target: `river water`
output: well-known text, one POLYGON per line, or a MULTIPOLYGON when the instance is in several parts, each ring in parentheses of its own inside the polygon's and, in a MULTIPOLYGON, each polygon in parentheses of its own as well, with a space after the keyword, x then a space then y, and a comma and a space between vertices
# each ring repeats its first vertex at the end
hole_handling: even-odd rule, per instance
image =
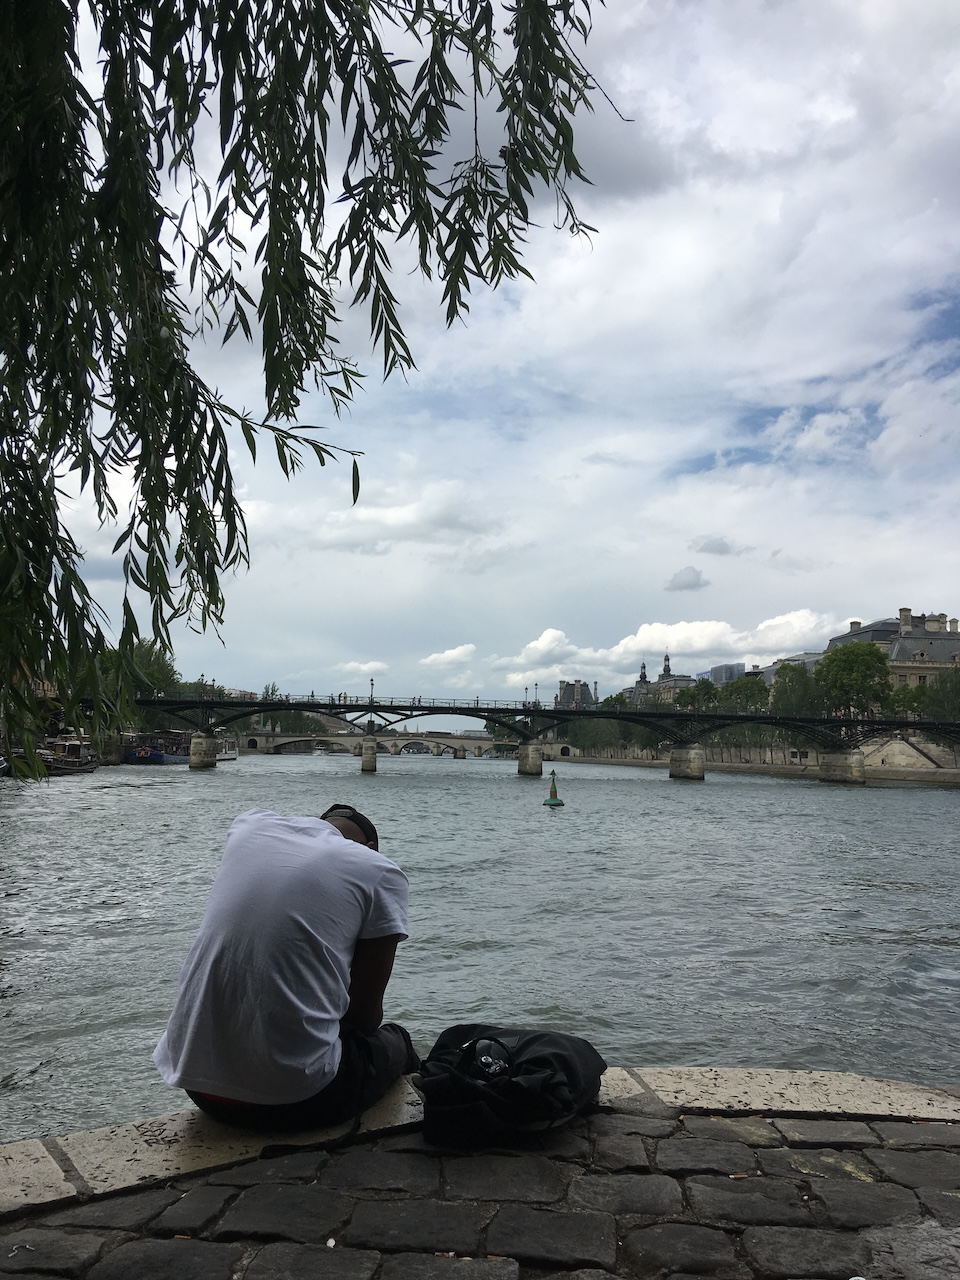
POLYGON ((566 1029, 589 1037, 612 1064, 764 1066, 858 1071, 936 1084, 960 1079, 960 841, 957 791, 903 786, 843 788, 806 781, 710 773, 703 784, 671 782, 662 770, 563 762, 557 768, 562 810, 543 808, 549 781, 517 777, 516 762, 415 756, 379 758, 377 775, 362 775, 353 756, 246 757, 201 774, 182 767, 102 768, 93 775, 41 784, 0 783, 0 1141, 59 1133, 180 1109, 185 1097, 160 1083, 149 1058, 172 1004, 178 968, 199 921, 227 827, 237 812, 253 806, 316 815, 335 800, 355 804, 378 822, 382 849, 402 865, 411 879, 411 939, 401 946, 387 998, 387 1016, 407 1023, 421 1052, 450 1023, 479 1019, 566 1029))

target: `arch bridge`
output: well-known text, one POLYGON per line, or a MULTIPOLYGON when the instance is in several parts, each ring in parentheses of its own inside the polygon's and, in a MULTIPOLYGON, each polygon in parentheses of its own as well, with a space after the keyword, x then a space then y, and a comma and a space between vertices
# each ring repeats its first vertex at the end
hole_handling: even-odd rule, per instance
MULTIPOLYGON (((407 733, 392 731, 389 736, 378 729, 373 735, 378 752, 393 755, 414 754, 449 755, 458 758, 491 756, 517 750, 519 742, 496 743, 488 737, 475 737, 435 733, 407 733)), ((333 754, 361 755, 364 743, 369 735, 363 733, 333 734, 321 732, 305 734, 254 730, 241 733, 238 737, 246 751, 267 754, 306 753, 322 748, 333 754)))
MULTIPOLYGON (((756 725, 773 729, 786 738, 807 738, 826 753, 820 773, 824 780, 863 782, 861 744, 877 736, 923 730, 954 743, 960 743, 960 723, 876 716, 803 716, 754 712, 688 711, 670 707, 636 709, 620 706, 552 707, 541 702, 411 697, 318 698, 313 695, 267 699, 206 696, 202 694, 187 696, 156 695, 136 698, 137 706, 162 711, 206 735, 254 715, 272 716, 292 711, 312 712, 336 719, 363 734, 368 744, 363 767, 375 770, 376 734, 432 716, 453 716, 496 724, 518 741, 519 773, 538 776, 542 773, 542 739, 555 729, 582 720, 610 720, 646 728, 654 743, 671 746, 671 777, 703 778, 702 740, 733 726, 756 725)), ((464 740, 452 734, 449 745, 464 747, 464 740)), ((320 738, 336 739, 336 735, 320 734, 320 738)))

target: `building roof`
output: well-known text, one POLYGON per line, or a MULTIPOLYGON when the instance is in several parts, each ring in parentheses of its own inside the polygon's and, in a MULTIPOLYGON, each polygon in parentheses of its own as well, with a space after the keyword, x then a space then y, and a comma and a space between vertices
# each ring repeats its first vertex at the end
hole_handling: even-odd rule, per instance
POLYGON ((892 662, 911 662, 915 661, 938 662, 953 662, 960 653, 960 632, 940 631, 942 632, 924 632, 918 635, 898 637, 893 640, 888 651, 888 660, 892 662))
POLYGON ((892 660, 896 652, 900 660, 912 660, 923 652, 928 661, 950 661, 954 653, 960 650, 960 633, 956 629, 956 618, 948 621, 946 613, 916 614, 904 607, 897 618, 886 618, 859 625, 854 624, 847 632, 830 639, 827 650, 849 643, 866 642, 878 643, 892 660), (945 656, 933 658, 934 650, 945 656))
POLYGON ((586 680, 560 680, 560 686, 555 705, 564 708, 573 708, 576 702, 582 707, 589 707, 594 705, 594 697, 592 688, 586 680))
POLYGON ((856 630, 849 630, 845 633, 831 638, 827 646, 828 651, 839 645, 858 642, 863 643, 872 642, 886 644, 899 634, 900 628, 899 618, 885 618, 863 624, 856 630))

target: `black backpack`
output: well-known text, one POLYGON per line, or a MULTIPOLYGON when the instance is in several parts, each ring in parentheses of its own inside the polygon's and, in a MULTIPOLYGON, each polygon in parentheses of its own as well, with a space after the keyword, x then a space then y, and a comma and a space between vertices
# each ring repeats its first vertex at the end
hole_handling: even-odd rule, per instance
POLYGON ((587 1040, 563 1032, 504 1028, 481 1024, 459 1024, 443 1031, 421 1065, 419 1077, 413 1079, 424 1100, 423 1135, 428 1143, 444 1146, 479 1146, 499 1142, 512 1132, 550 1129, 566 1122, 584 1110, 596 1098, 607 1063, 587 1040))

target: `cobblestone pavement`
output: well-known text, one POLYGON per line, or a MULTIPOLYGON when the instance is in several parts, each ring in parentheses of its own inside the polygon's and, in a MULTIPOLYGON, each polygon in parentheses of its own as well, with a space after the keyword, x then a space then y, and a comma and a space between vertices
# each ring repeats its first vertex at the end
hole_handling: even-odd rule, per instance
POLYGON ((21 1213, 0 1224, 0 1274, 36 1280, 53 1276, 106 1280, 522 1280, 561 1275, 573 1280, 603 1280, 604 1275, 677 1280, 960 1280, 960 1124, 790 1118, 681 1116, 663 1105, 637 1115, 607 1108, 549 1135, 530 1136, 507 1148, 469 1155, 425 1146, 417 1126, 331 1149, 272 1153, 221 1171, 41 1212, 21 1213))

